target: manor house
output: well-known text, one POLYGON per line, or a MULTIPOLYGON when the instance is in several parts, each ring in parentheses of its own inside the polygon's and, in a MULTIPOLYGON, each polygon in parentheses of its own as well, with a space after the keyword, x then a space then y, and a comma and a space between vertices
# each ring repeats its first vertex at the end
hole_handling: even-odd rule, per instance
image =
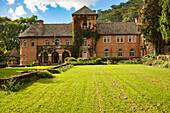
MULTIPOLYGON (((71 15, 73 18, 86 17, 86 20, 76 20, 81 22, 79 26, 85 30, 88 29, 97 30, 99 37, 94 47, 93 41, 93 37, 89 38, 83 36, 83 43, 79 52, 79 57, 87 58, 92 57, 124 57, 128 58, 137 57, 141 57, 147 53, 144 48, 142 38, 137 29, 138 23, 136 18, 135 22, 128 22, 106 23, 97 23, 98 14, 94 11, 85 6, 80 9, 71 15)), ((72 32, 75 26, 71 24, 44 24, 43 20, 39 20, 39 24, 32 25, 20 35, 18 37, 20 40, 20 64, 23 65, 27 65, 27 64, 38 60, 42 64, 49 63, 53 63, 64 62, 65 57, 71 57, 72 55, 70 48, 73 46, 75 39, 73 42, 73 34, 72 32)))

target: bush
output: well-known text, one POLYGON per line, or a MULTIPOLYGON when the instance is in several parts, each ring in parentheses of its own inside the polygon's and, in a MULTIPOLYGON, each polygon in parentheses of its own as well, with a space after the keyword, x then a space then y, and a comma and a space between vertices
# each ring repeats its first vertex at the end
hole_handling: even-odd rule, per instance
POLYGON ((98 58, 96 57, 90 57, 89 60, 96 60, 98 58))
POLYGON ((8 94, 10 91, 14 91, 12 92, 17 91, 20 89, 22 85, 21 83, 16 81, 16 79, 12 78, 10 80, 6 80, 8 81, 2 85, 2 89, 6 91, 8 91, 8 94))
POLYGON ((166 68, 170 68, 170 61, 165 61, 161 66, 161 67, 166 68))
POLYGON ((120 61, 120 63, 129 64, 141 64, 141 62, 136 60, 122 60, 124 61, 120 61))
POLYGON ((61 72, 57 69, 49 69, 48 71, 53 74, 57 74, 61 72))
POLYGON ((74 66, 70 64, 68 65, 67 65, 58 69, 59 72, 64 72, 68 70, 74 66))
POLYGON ((88 59, 82 58, 77 58, 77 61, 86 61, 88 59))
POLYGON ((160 55, 156 57, 158 58, 156 59, 166 60, 170 60, 170 56, 168 55, 160 55))
POLYGON ((94 61, 98 64, 101 64, 102 63, 102 59, 100 58, 98 58, 94 61))
POLYGON ((41 70, 37 72, 37 77, 40 78, 53 78, 54 77, 49 71, 45 70, 41 70))
POLYGON ((72 57, 69 57, 65 60, 68 61, 77 61, 76 58, 72 57))

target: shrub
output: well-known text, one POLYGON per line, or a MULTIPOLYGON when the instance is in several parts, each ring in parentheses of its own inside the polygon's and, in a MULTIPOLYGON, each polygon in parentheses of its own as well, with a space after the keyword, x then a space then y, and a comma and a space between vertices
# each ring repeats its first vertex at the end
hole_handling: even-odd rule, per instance
POLYGON ((7 81, 7 82, 2 85, 2 89, 6 91, 8 91, 8 94, 10 91, 14 91, 12 92, 17 91, 21 88, 22 84, 21 83, 16 81, 16 79, 12 78, 8 80, 7 81))
POLYGON ((61 72, 57 69, 49 69, 48 71, 53 74, 57 74, 61 72))
POLYGON ((101 64, 102 63, 102 59, 100 58, 98 58, 94 61, 98 64, 101 64))
POLYGON ((77 61, 76 58, 72 57, 69 57, 65 60, 68 61, 77 61))
POLYGON ((165 61, 161 66, 161 67, 166 68, 170 68, 170 61, 165 61))
POLYGON ((67 65, 58 69, 59 72, 64 72, 73 67, 73 65, 69 64, 71 65, 67 65))
POLYGON ((89 60, 96 60, 98 58, 96 57, 90 57, 89 60))
POLYGON ((160 55, 156 57, 158 58, 156 59, 166 60, 170 60, 170 56, 168 55, 160 55))
POLYGON ((122 60, 124 61, 120 61, 120 63, 129 64, 141 64, 141 62, 136 60, 122 60))
POLYGON ((37 72, 37 77, 40 78, 53 78, 54 77, 49 71, 45 70, 41 70, 37 72))
POLYGON ((82 58, 77 58, 77 61, 84 61, 88 59, 82 58))

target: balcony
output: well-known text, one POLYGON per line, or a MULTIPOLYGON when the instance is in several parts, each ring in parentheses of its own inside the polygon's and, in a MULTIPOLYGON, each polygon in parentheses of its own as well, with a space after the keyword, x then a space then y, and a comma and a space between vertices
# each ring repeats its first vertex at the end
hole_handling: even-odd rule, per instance
POLYGON ((56 50, 57 49, 64 49, 71 50, 72 46, 73 45, 40 45, 38 46, 37 47, 37 52, 39 53, 43 51, 46 51, 51 52, 56 50))

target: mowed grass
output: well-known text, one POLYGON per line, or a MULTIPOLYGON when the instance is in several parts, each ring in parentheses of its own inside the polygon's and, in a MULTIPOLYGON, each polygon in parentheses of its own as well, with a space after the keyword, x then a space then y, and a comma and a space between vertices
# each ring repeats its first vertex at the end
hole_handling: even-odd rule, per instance
POLYGON ((54 66, 35 66, 33 67, 12 67, 0 68, 0 78, 10 77, 11 76, 21 74, 21 72, 26 71, 35 71, 35 69, 45 68, 52 67, 54 66))
POLYGON ((51 79, 41 79, 35 82, 27 83, 27 87, 25 87, 18 92, 13 92, 10 94, 5 93, 4 91, 0 91, 0 112, 4 113, 7 112, 16 112, 14 113, 23 112, 39 112, 48 113, 46 112, 63 113, 70 112, 75 113, 79 112, 92 113, 107 112, 111 113, 116 112, 147 112, 152 113, 169 112, 170 90, 170 69, 153 67, 141 65, 99 65, 97 66, 75 66, 69 70, 63 73, 59 74, 55 74, 56 77, 51 79))

